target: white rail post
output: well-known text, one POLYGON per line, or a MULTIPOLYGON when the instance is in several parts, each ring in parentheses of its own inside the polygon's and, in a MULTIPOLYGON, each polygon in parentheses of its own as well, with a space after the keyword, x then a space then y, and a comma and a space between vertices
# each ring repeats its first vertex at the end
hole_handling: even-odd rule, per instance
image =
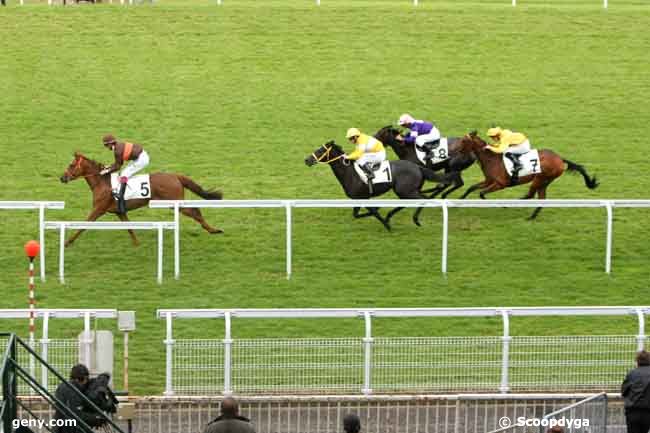
POLYGON ((607 274, 611 273, 612 240, 613 236, 613 213, 612 204, 609 200, 605 204, 607 212, 607 230, 606 259, 605 270, 607 274))
POLYGON ((516 5, 516 0, 512 0, 512 6, 515 7, 516 5))
POLYGON ((413 4, 414 6, 418 6, 418 0, 413 0, 413 4))
POLYGON ((157 280, 158 284, 162 284, 163 276, 163 270, 162 272, 163 264, 163 227, 161 223, 157 224, 158 244, 158 249, 157 280))
POLYGON ((286 220, 286 267, 287 279, 291 279, 292 269, 292 210, 293 202, 285 202, 286 220))
POLYGON ((174 273, 175 279, 179 280, 180 272, 180 227, 179 208, 179 204, 177 201, 174 205, 174 221, 175 225, 174 230, 174 273))
POLYGON ((499 390, 502 393, 506 393, 510 391, 509 382, 509 346, 511 339, 509 332, 509 311, 503 310, 499 313, 501 313, 503 321, 502 353, 502 361, 501 384, 499 390))
POLYGON ((644 350, 644 345, 646 336, 645 335, 645 320, 644 311, 640 309, 636 309, 636 313, 638 318, 639 327, 639 331, 637 337, 637 350, 640 351, 644 350))
POLYGON ((90 311, 86 311, 84 314, 84 342, 83 340, 84 346, 84 362, 86 366, 90 369, 91 365, 91 342, 92 342, 90 330, 90 311))
POLYGON ((604 1, 603 5, 606 10, 608 7, 608 0, 604 0, 604 1))
POLYGON ((232 387, 231 383, 232 371, 232 341, 233 343, 231 332, 231 312, 227 311, 224 313, 225 325, 225 333, 223 342, 224 344, 224 388, 223 393, 226 397, 232 395, 232 387))
POLYGON ((64 265, 65 257, 64 259, 65 251, 65 232, 66 228, 64 223, 61 223, 59 228, 60 234, 59 257, 59 279, 61 284, 65 284, 64 271, 64 265))
MULTIPOLYGON (((43 327, 41 343, 41 356, 46 363, 48 362, 48 355, 49 333, 49 312, 45 311, 43 318, 43 327)), ((48 370, 45 365, 41 365, 41 382, 44 388, 48 389, 48 370)))
POLYGON ((442 269, 442 273, 446 275, 447 271, 448 247, 448 213, 447 200, 445 199, 442 203, 443 224, 442 245, 442 263, 441 265, 442 269))
POLYGON ((372 393, 371 383, 372 377, 372 345, 373 341, 372 334, 371 315, 369 311, 364 311, 363 313, 365 325, 365 336, 362 341, 364 345, 364 382, 362 392, 366 396, 372 393))
POLYGON ((172 382, 172 374, 173 352, 173 347, 174 343, 172 331, 172 313, 167 311, 166 316, 166 339, 163 341, 166 346, 166 383, 165 388, 164 395, 169 396, 174 394, 172 382))
POLYGON ((45 204, 40 202, 39 207, 39 231, 40 253, 40 275, 41 281, 45 281, 45 229, 44 225, 45 215, 45 204))

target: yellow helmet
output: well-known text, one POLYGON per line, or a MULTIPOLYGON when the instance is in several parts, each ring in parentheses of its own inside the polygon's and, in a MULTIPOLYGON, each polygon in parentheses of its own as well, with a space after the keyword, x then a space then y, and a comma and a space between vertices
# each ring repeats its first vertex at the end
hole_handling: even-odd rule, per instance
POLYGON ((494 127, 489 129, 488 128, 487 134, 489 137, 493 137, 497 136, 501 134, 502 130, 500 127, 494 127))
POLYGON ((356 128, 350 128, 347 130, 346 137, 348 139, 353 137, 357 137, 361 135, 361 132, 356 128))

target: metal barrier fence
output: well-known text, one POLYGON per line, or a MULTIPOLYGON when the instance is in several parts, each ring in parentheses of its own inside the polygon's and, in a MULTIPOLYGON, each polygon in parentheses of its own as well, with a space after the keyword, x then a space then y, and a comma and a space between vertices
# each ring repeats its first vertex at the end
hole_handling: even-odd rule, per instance
POLYGON ((64 209, 65 203, 63 202, 49 201, 0 201, 0 210, 34 210, 38 209, 39 213, 39 236, 41 248, 39 253, 40 265, 40 276, 42 281, 45 281, 45 237, 44 235, 45 209, 64 209))
POLYGON ((534 200, 529 200, 176 200, 151 200, 149 206, 153 208, 166 208, 174 210, 174 222, 176 226, 174 241, 174 272, 175 278, 179 278, 180 272, 180 264, 179 209, 184 208, 284 208, 286 219, 286 268, 287 278, 291 278, 292 268, 292 208, 343 208, 366 207, 428 207, 441 208, 443 221, 441 271, 446 274, 447 270, 449 220, 449 208, 520 208, 543 207, 566 208, 605 208, 607 231, 605 250, 605 272, 609 274, 611 270, 611 263, 613 236, 613 211, 615 207, 624 208, 645 208, 650 207, 650 200, 534 200))
MULTIPOLYGON (((34 314, 37 319, 42 319, 42 337, 27 343, 45 362, 66 376, 72 366, 80 362, 91 366, 91 345, 93 341, 91 334, 91 319, 97 319, 101 318, 112 319, 117 318, 117 310, 103 309, 36 309, 34 314), (49 339, 49 319, 83 319, 84 323, 83 330, 83 337, 79 339, 49 339)), ((48 390, 53 391, 59 383, 48 374, 48 370, 45 366, 41 366, 40 372, 36 371, 34 359, 24 350, 18 354, 21 365, 28 366, 30 374, 35 377, 40 374, 40 383, 47 386, 48 390)), ((0 319, 29 319, 29 309, 0 309, 0 319)), ((4 352, 7 343, 6 339, 0 339, 0 353, 4 352)), ((20 392, 25 391, 19 388, 20 392)))
POLYGON ((64 270, 65 254, 65 234, 67 229, 96 230, 157 230, 157 280, 159 284, 162 283, 163 275, 163 229, 172 229, 177 232, 175 223, 171 222, 146 222, 142 221, 132 222, 108 222, 86 221, 45 221, 45 229, 54 229, 59 230, 60 235, 59 246, 59 279, 62 284, 65 282, 64 270))
MULTIPOLYGON (((350 412, 360 416, 363 433, 486 433, 499 428, 499 421, 505 417, 513 421, 520 417, 531 418, 541 418, 546 414, 582 400, 588 395, 580 394, 522 394, 518 395, 484 394, 468 394, 464 395, 434 395, 364 396, 333 396, 239 397, 240 413, 249 418, 258 433, 338 433, 342 431, 342 418, 350 412)), ((195 433, 204 431, 207 424, 219 415, 220 398, 195 397, 191 398, 142 397, 129 400, 135 404, 135 417, 133 421, 133 431, 140 433, 195 433)), ((626 433, 622 402, 618 395, 611 395, 607 409, 608 433, 626 433)), ((537 429, 528 429, 526 433, 538 433, 537 429)), ((591 430, 580 430, 575 433, 585 433, 591 430)))
POLYGON ((616 391, 628 369, 632 368, 635 353, 646 345, 645 315, 649 307, 541 307, 525 308, 356 309, 252 310, 158 310, 157 317, 166 320, 166 376, 165 395, 205 395, 241 393, 361 393, 422 392, 477 392, 616 391), (347 318, 362 317, 365 324, 366 336, 355 338, 232 339, 232 318, 347 318), (388 317, 501 317, 503 324, 503 336, 390 338, 376 337, 372 335, 372 319, 388 317), (578 336, 510 336, 510 316, 546 316, 550 315, 636 316, 639 322, 638 335, 578 336), (173 319, 224 319, 224 337, 219 339, 173 339, 173 319))

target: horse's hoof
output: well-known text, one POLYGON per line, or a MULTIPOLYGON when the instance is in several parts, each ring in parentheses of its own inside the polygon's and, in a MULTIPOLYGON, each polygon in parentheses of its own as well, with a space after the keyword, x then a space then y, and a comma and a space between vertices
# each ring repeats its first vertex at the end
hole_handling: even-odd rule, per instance
POLYGON ((72 246, 72 242, 68 241, 66 241, 64 245, 66 247, 64 248, 68 248, 71 244, 72 246))
POLYGON ((421 227, 421 223, 420 223, 419 219, 414 218, 413 221, 416 226, 421 227))
POLYGON ((219 229, 214 229, 210 231, 210 234, 223 234, 224 232, 223 230, 219 229))

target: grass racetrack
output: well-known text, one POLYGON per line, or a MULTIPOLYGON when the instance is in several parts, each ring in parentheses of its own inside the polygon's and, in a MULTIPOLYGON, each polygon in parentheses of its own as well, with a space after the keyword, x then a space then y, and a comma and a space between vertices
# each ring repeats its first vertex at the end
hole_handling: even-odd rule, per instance
MULTIPOLYGON (((161 1, 151 6, 86 5, 52 8, 32 2, 0 8, 0 150, 2 157, 0 200, 65 200, 66 210, 48 212, 49 219, 83 220, 90 210, 90 191, 81 179, 65 186, 57 181, 76 150, 108 163, 111 156, 99 142, 105 132, 144 144, 152 159, 149 171, 183 172, 205 187, 219 187, 228 199, 343 198, 342 191, 328 167, 306 167, 303 158, 332 137, 343 145, 345 129, 354 125, 371 134, 405 112, 436 122, 444 135, 456 136, 477 128, 482 135, 493 122, 528 134, 534 147, 551 148, 599 177, 601 187, 589 192, 579 176, 565 175, 548 188, 548 198, 648 198, 647 132, 649 123, 650 9, 646 1, 613 0, 606 11, 598 1, 523 1, 514 9, 508 1, 458 2, 424 1, 416 8, 406 1, 324 0, 319 8, 309 1, 228 0, 219 8, 212 1, 161 1)), ((373 220, 353 220, 348 209, 298 209, 294 211, 294 276, 285 280, 283 210, 204 210, 208 222, 225 230, 225 235, 211 236, 187 218, 182 219, 182 278, 173 281, 171 236, 166 236, 165 284, 155 284, 155 233, 140 232, 141 247, 133 248, 126 232, 86 232, 66 253, 66 286, 56 282, 57 233, 47 233, 48 281, 37 285, 37 304, 44 308, 114 308, 138 311, 138 329, 131 338, 131 380, 134 393, 161 393, 164 382, 164 322, 153 319, 155 308, 416 307, 588 305, 648 305, 648 210, 615 209, 613 275, 604 274, 605 220, 604 209, 544 209, 535 223, 527 222, 528 209, 451 209, 449 275, 440 274, 441 211, 425 210, 421 229, 411 223, 409 210, 395 217, 391 234, 373 220)), ((3 211, 0 215, 0 308, 27 308, 25 241, 37 236, 36 213, 3 211)), ((512 321, 512 335, 562 334, 634 334, 635 318, 615 320, 559 319, 512 321)), ((233 336, 362 335, 362 321, 236 322, 233 336)), ((465 320, 376 322, 376 335, 499 335, 499 321, 465 320)), ((175 322, 176 336, 221 336, 222 322, 175 322)), ((129 214, 133 220, 170 220, 171 212, 145 209, 129 214)), ((70 328, 53 323, 55 334, 72 338, 81 325, 70 328)), ((482 179, 477 165, 464 174, 467 186, 482 179)), ((516 199, 525 193, 524 186, 491 196, 516 199)), ((2 326, 26 334, 27 324, 3 321, 2 326)), ((117 329, 113 323, 100 323, 101 328, 117 329)))

